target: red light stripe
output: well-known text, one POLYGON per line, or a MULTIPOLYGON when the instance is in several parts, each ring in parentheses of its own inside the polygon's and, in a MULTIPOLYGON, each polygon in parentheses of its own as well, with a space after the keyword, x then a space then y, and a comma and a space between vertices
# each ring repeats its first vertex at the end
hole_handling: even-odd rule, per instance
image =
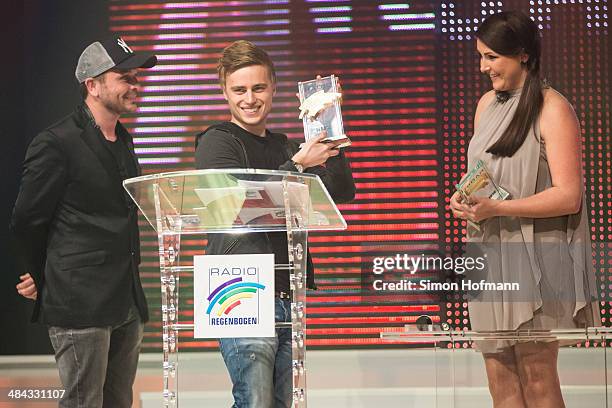
MULTIPOLYGON (((377 172, 363 172, 353 171, 353 177, 357 180, 361 179, 376 178, 397 178, 404 177, 408 178, 412 177, 416 178, 431 177, 436 177, 439 173, 435 170, 420 170, 416 171, 403 171, 391 172, 387 171, 377 172)), ((375 183, 378 185, 381 183, 375 183)))
MULTIPOLYGON (((398 332, 403 331, 403 327, 399 327, 371 327, 363 328, 365 327, 353 328, 318 328, 314 329, 310 328, 306 328, 307 336, 344 335, 353 335, 374 334, 378 337, 381 332, 398 332)), ((439 322, 439 318, 433 319, 432 317, 432 321, 439 322)))
POLYGON ((436 110, 432 107, 433 108, 414 108, 392 109, 361 109, 363 110, 354 109, 346 110, 352 115, 370 115, 374 116, 387 115, 398 115, 421 114, 434 114, 436 110))
MULTIPOLYGON (((362 259, 360 256, 358 257, 353 256, 353 257, 348 256, 343 258, 325 257, 325 263, 331 263, 335 262, 351 264, 349 263, 360 263, 362 259)), ((351 254, 346 254, 349 255, 351 254)))
MULTIPOLYGON (((352 140, 352 148, 360 147, 358 148, 386 146, 415 146, 437 144, 437 140, 433 139, 409 139, 387 140, 377 140, 367 141, 358 139, 356 140, 352 140)), ((377 137, 386 132, 362 131, 350 131, 350 137, 352 138, 356 136, 360 137, 365 136, 371 137, 374 133, 377 137)), ((396 135, 401 134, 410 135, 414 134, 412 130, 400 131, 388 130, 386 135, 396 135)), ((355 151, 348 151, 347 155, 351 156, 355 151)))
MULTIPOLYGON (((411 305, 401 306, 383 306, 377 305, 375 306, 354 306, 346 307, 342 306, 334 307, 324 307, 308 306, 308 313, 314 314, 325 313, 360 313, 364 312, 367 313, 403 313, 420 312, 424 311, 422 306, 415 306, 411 305)), ((437 309, 427 309, 433 311, 439 310, 439 306, 430 306, 437 309)))
POLYGON ((405 188, 428 187, 436 188, 438 185, 437 181, 395 181, 393 182, 379 182, 355 183, 357 190, 364 189, 376 189, 391 188, 398 189, 405 188))
POLYGON ((397 136, 431 135, 435 135, 437 130, 432 128, 426 129, 420 128, 422 129, 397 129, 375 130, 353 130, 348 133, 351 138, 362 138, 379 139, 383 136, 390 136, 395 138, 394 140, 388 141, 375 140, 375 142, 380 142, 383 144, 377 144, 373 146, 392 146, 396 145, 401 146, 407 146, 419 144, 436 144, 439 142, 435 139, 419 139, 423 142, 413 141, 409 139, 401 139, 397 136), (388 145, 389 142, 393 142, 395 144, 388 145))
POLYGON ((131 21, 136 20, 134 21, 149 20, 158 20, 162 18, 162 14, 152 13, 150 14, 138 14, 120 15, 116 15, 110 16, 110 21, 131 21))
POLYGON ((437 229, 440 225, 437 223, 403 223, 399 224, 393 223, 395 224, 380 224, 358 225, 353 224, 349 225, 347 231, 350 232, 354 231, 358 231, 399 230, 418 230, 437 229))
POLYGON ((137 5, 113 5, 109 6, 109 10, 112 11, 120 11, 147 10, 164 9, 163 5, 153 4, 141 4, 137 5))
POLYGON ((355 210, 363 210, 361 211, 370 210, 395 209, 432 208, 437 208, 439 203, 433 202, 418 202, 410 201, 412 202, 394 203, 375 203, 365 204, 367 203, 359 204, 342 204, 342 210, 346 211, 355 210))
MULTIPOLYGON (((345 303, 368 302, 398 302, 398 295, 381 295, 353 296, 349 295, 337 296, 315 296, 311 295, 307 297, 307 303, 309 308, 312 304, 323 303, 345 303)), ((432 296, 415 294, 405 295, 405 298, 414 301, 432 300, 432 298, 438 296, 432 296)), ((437 311, 440 309, 430 310, 431 306, 425 305, 421 307, 423 311, 437 311)))
POLYGON ((342 253, 351 252, 356 252, 364 249, 360 246, 343 246, 333 247, 313 246, 309 246, 309 250, 312 254, 338 252, 342 253))
POLYGON ((350 317, 335 316, 333 317, 321 318, 307 317, 307 325, 327 325, 331 324, 346 325, 351 324, 356 325, 360 324, 393 323, 414 323, 419 316, 384 316, 350 317))
POLYGON ((343 102, 343 111, 345 106, 350 110, 350 107, 353 106, 363 107, 365 105, 374 105, 378 106, 385 105, 390 105, 395 106, 403 104, 430 104, 435 107, 435 98, 425 98, 421 97, 417 98, 411 97, 399 97, 395 99, 379 97, 374 97, 372 98, 361 98, 357 100, 353 99, 352 100, 343 102))
POLYGON ((360 120, 352 119, 348 114, 346 122, 351 126, 372 126, 384 124, 385 125, 423 125, 428 124, 433 125, 437 122, 434 118, 404 119, 389 119, 367 120, 360 120))
POLYGON ((411 243, 391 244, 369 244, 361 247, 360 251, 366 249, 369 251, 393 251, 397 252, 410 251, 438 251, 440 248, 440 244, 434 243, 426 243, 418 242, 420 243, 409 244, 411 243))
MULTIPOLYGON (((363 67, 353 68, 347 67, 342 70, 342 75, 351 74, 351 76, 362 76, 380 74, 402 74, 418 72, 419 73, 426 73, 430 74, 433 70, 429 67, 417 66, 401 66, 399 67, 381 67, 376 69, 372 68, 363 67)), ((434 101, 434 98, 429 99, 434 101)))
POLYGON ((387 150, 364 152, 351 152, 350 156, 351 158, 368 157, 398 157, 403 155, 424 156, 431 156, 436 155, 437 151, 434 149, 412 149, 408 150, 387 150))
POLYGON ((134 25, 123 25, 119 26, 117 25, 109 27, 109 30, 113 32, 117 32, 121 33, 129 31, 156 31, 160 29, 160 24, 144 24, 138 25, 132 24, 134 25))
POLYGON ((405 191, 403 192, 385 192, 363 193, 358 192, 355 196, 355 200, 387 199, 406 199, 427 198, 438 197, 438 191, 405 191))
MULTIPOLYGON (((358 168, 368 168, 401 167, 426 167, 437 166, 437 160, 402 160, 400 161, 375 161, 359 162, 355 161, 351 162, 351 168, 355 169, 358 168)), ((377 157, 377 154, 368 153, 369 156, 364 157, 377 157)), ((400 155, 395 156, 400 158, 400 155)))
MULTIPOLYGON (((182 349, 199 349, 206 348, 210 349, 218 347, 218 341, 184 341, 181 336, 180 347, 182 349)), ((188 339, 193 339, 193 332, 185 332, 185 337, 188 339)), ((160 343, 155 348, 162 350, 162 344, 160 343)))
POLYGON ((377 337, 375 338, 365 338, 343 339, 319 339, 307 338, 306 343, 308 347, 325 346, 352 346, 377 345, 384 344, 392 345, 421 344, 433 344, 433 342, 419 341, 414 340, 409 341, 393 340, 383 340, 377 337))
MULTIPOLYGON (((199 349, 206 348, 210 349, 218 346, 218 340, 208 341, 188 341, 189 339, 193 340, 193 332, 184 331, 186 332, 179 332, 180 342, 180 349, 199 349)), ((159 333, 152 333, 144 332, 145 344, 142 345, 152 350, 162 350, 162 342, 156 342, 148 341, 148 339, 152 338, 156 339, 160 338, 159 333)), ((149 326, 149 323, 146 324, 149 326)))
MULTIPOLYGON (((355 95, 357 97, 350 99, 354 101, 359 101, 358 95, 369 95, 400 94, 408 94, 427 93, 431 93, 435 92, 434 87, 392 87, 388 88, 380 87, 373 88, 369 88, 357 89, 351 90, 351 95, 355 95)), ((425 97, 416 97, 415 100, 421 100, 425 97)))
POLYGON ((358 220, 362 221, 371 220, 387 220, 412 219, 439 218, 439 214, 434 212, 418 212, 419 213, 383 214, 350 214, 344 215, 345 220, 358 220))
MULTIPOLYGON (((354 53, 366 54, 373 53, 392 53, 394 54, 406 52, 412 52, 416 51, 421 52, 433 52, 435 48, 431 45, 427 44, 419 45, 407 44, 402 46, 392 47, 382 45, 374 47, 366 46, 356 46, 350 47, 350 51, 354 53)), ((341 54, 347 53, 346 48, 337 48, 328 51, 332 53, 341 54)), ((360 80, 347 78, 343 78, 342 83, 350 84, 351 83, 361 83, 360 80)), ((295 54, 307 57, 311 55, 307 50, 300 52, 299 48, 295 54)), ((375 83, 373 79, 370 78, 368 83, 375 83)), ((380 80, 382 78, 376 78, 376 81, 380 80)))
POLYGON ((380 235, 369 234, 367 235, 339 236, 317 237, 313 237, 309 238, 309 241, 314 242, 351 242, 360 241, 364 242, 373 241, 387 241, 410 240, 417 240, 421 241, 426 240, 437 240, 440 235, 433 233, 427 234, 402 234, 380 235))

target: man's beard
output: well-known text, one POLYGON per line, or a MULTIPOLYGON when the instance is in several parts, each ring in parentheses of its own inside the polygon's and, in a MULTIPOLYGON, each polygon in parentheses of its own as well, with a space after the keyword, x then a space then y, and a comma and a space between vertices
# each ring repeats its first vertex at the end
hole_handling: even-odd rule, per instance
POLYGON ((109 111, 118 115, 128 114, 129 113, 133 113, 136 109, 130 109, 128 103, 132 104, 122 97, 120 99, 114 98, 109 98, 104 95, 100 99, 103 106, 109 111))

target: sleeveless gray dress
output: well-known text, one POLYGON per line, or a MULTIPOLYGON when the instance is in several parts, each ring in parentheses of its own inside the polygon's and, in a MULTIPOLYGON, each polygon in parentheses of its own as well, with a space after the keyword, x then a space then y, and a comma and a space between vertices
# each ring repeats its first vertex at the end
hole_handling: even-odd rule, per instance
MULTIPOLYGON (((569 329, 588 326, 601 325, 586 206, 584 195, 581 209, 577 214, 547 218, 496 217, 483 221, 480 231, 468 225, 468 243, 483 244, 487 258, 486 280, 490 282, 517 282, 520 286, 520 291, 483 291, 475 295, 468 303, 471 325, 474 331, 569 329)), ((550 172, 543 143, 538 126, 530 132, 522 146, 512 157, 496 157, 485 151, 500 137, 512 118, 519 102, 521 88, 511 92, 510 98, 502 104, 495 99, 482 113, 479 122, 468 148, 468 170, 479 158, 484 161, 493 180, 511 194, 511 200, 531 196, 552 186, 550 172)), ((477 348, 486 353, 498 352, 516 343, 512 341, 477 342, 477 348)))

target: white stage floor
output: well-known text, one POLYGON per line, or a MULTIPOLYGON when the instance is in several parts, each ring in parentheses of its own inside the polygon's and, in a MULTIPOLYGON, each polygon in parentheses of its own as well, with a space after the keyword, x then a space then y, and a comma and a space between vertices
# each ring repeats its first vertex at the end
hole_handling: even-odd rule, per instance
MULTIPOLYGON (((308 406, 318 408, 378 408, 382 407, 423 408, 478 408, 491 406, 481 354, 471 350, 464 350, 394 349, 387 350, 311 351, 307 353, 308 406)), ((605 368, 606 356, 603 348, 593 349, 561 349, 559 361, 559 370, 567 408, 591 408, 608 407, 607 399, 612 399, 612 390, 605 387, 610 370, 605 368)), ((181 355, 179 370, 180 408, 227 407, 231 405, 231 386, 219 352, 206 353, 186 353, 181 355)), ((0 389, 13 388, 60 387, 52 356, 0 356, 0 389)), ((135 389, 135 408, 161 407, 161 356, 157 354, 142 354, 135 389)), ((0 398, 0 407, 43 408, 57 405, 40 402, 10 402, 0 398)))

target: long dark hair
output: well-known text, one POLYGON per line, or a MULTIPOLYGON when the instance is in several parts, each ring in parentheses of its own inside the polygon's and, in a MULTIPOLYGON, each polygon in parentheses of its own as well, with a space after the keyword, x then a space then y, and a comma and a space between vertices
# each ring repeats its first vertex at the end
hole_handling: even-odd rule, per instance
POLYGON ((536 25, 530 18, 521 12, 513 11, 506 11, 491 16, 484 20, 476 32, 477 38, 496 53, 506 56, 514 56, 523 53, 529 55, 526 64, 527 74, 516 111, 508 126, 500 138, 491 146, 487 149, 488 153, 499 156, 511 157, 523 144, 531 127, 535 127, 536 121, 541 111, 543 104, 542 81, 540 77, 540 65, 541 51, 540 34, 536 25))

